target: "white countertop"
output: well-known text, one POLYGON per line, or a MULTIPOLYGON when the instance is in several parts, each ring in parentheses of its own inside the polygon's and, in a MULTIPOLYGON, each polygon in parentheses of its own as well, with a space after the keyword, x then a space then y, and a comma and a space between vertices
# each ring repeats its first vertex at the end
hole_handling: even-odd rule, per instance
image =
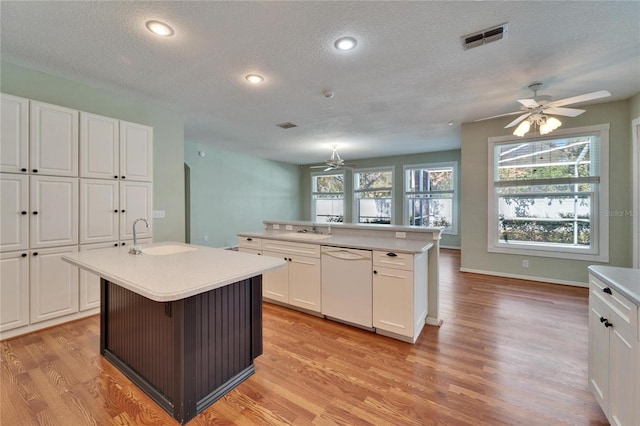
POLYGON ((406 239, 387 237, 359 236, 349 235, 332 235, 322 239, 306 239, 303 237, 294 238, 286 236, 293 231, 282 231, 265 230, 256 232, 242 232, 237 235, 244 237, 272 239, 286 241, 336 247, 340 247, 370 250, 375 250, 416 254, 429 249, 433 246, 433 241, 410 239, 406 239))
POLYGON ((128 247, 109 248, 84 251, 63 255, 63 260, 106 279, 116 284, 152 300, 160 302, 179 300, 262 274, 285 265, 285 261, 277 258, 247 254, 226 250, 174 242, 164 242, 142 246, 142 255, 133 255, 128 253, 128 247), (158 247, 167 245, 197 248, 193 251, 163 255, 144 254, 144 250, 151 247, 158 247))
POLYGON ((605 266, 597 265, 588 266, 588 270, 597 277, 602 280, 612 288, 623 295, 628 298, 637 305, 640 306, 640 269, 605 266))

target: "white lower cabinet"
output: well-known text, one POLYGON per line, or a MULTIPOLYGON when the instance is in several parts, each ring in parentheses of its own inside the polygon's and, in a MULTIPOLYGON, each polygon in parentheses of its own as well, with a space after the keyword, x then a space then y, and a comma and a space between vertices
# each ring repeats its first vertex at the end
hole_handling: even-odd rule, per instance
POLYGON ((373 310, 373 326, 382 334, 386 332, 401 336, 412 342, 416 341, 425 323, 428 311, 427 286, 427 252, 415 255, 399 253, 374 251, 373 256, 373 286, 372 290, 373 310))
POLYGON ((78 312, 79 303, 78 290, 78 268, 66 262, 62 261, 61 256, 78 251, 77 246, 67 247, 31 250, 30 255, 30 321, 34 323, 78 312))
POLYGON ((640 363, 638 306, 634 304, 625 297, 609 287, 603 282, 590 274, 589 313, 589 386, 611 424, 623 426, 640 424, 640 363))
POLYGON ((269 299, 301 308, 314 312, 321 312, 321 280, 320 245, 297 243, 263 239, 262 244, 262 254, 266 256, 282 258, 287 261, 287 266, 263 274, 263 297, 269 299))
POLYGON ((27 251, 3 253, 0 256, 0 332, 3 332, 27 325, 29 324, 29 257, 27 251))

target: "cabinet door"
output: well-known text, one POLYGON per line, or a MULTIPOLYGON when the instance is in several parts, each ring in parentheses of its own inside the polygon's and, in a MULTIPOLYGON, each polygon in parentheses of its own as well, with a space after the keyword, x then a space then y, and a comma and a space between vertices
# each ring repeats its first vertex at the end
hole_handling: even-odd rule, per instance
POLYGON ((0 332, 3 332, 29 324, 29 260, 27 251, 4 253, 0 256, 0 332))
MULTIPOLYGON (((263 274, 263 297, 283 303, 289 303, 289 261, 286 266, 263 274)), ((271 257, 281 258, 288 260, 287 255, 277 252, 263 251, 263 255, 271 257)))
POLYGON ((78 111, 54 105, 31 101, 30 130, 30 164, 31 172, 45 175, 68 176, 78 176, 78 111))
POLYGON ((119 121, 115 119, 100 116, 83 112, 80 112, 80 176, 88 178, 109 179, 119 179, 119 121))
POLYGON ((606 328, 600 318, 608 318, 609 310, 600 299, 597 295, 590 294, 589 301, 589 385, 594 395, 605 413, 608 414, 609 392, 609 331, 607 327, 606 328))
POLYGON ((6 174, 2 173, 0 177, 0 192, 2 199, 0 206, 0 248, 2 252, 28 249, 29 221, 29 187, 27 175, 6 174))
MULTIPOLYGON (((79 311, 84 311, 90 309, 100 307, 100 277, 88 271, 80 269, 79 272, 79 293, 80 297, 79 306, 79 311)), ((80 251, 85 251, 99 249, 110 248, 117 251, 118 242, 109 242, 100 244, 84 245, 80 246, 80 251)))
POLYGON ((636 393, 639 386, 637 382, 638 378, 638 368, 640 353, 638 349, 637 330, 625 326, 624 321, 612 311, 610 321, 614 324, 609 329, 609 345, 610 350, 609 357, 609 418, 614 425, 639 425, 640 419, 636 417, 638 409, 638 400, 640 396, 636 393))
POLYGON ((52 247, 78 244, 78 178, 31 176, 30 191, 30 206, 31 210, 30 231, 31 248, 52 247))
POLYGON ((153 128, 138 124, 120 121, 120 175, 121 179, 150 182, 153 178, 153 128))
MULTIPOLYGON (((120 182, 120 240, 124 240, 133 239, 133 224, 136 219, 141 218, 147 219, 150 225, 152 216, 152 184, 143 182, 120 182)), ((138 239, 152 237, 152 227, 147 228, 143 223, 138 223, 136 229, 136 235, 138 239)))
POLYGON ((30 267, 30 299, 31 323, 34 323, 78 312, 78 268, 62 260, 61 257, 65 254, 77 251, 77 247, 60 248, 36 250, 31 252, 30 267))
POLYGON ((100 242, 117 241, 119 237, 119 219, 120 215, 118 191, 118 182, 94 179, 80 179, 80 244, 96 243, 100 242))
POLYGON ((29 111, 28 109, 29 103, 28 99, 18 97, 4 94, 0 94, 0 172, 20 173, 24 173, 28 172, 28 159, 29 111))
POLYGON ((301 256, 291 256, 289 264, 289 304, 312 311, 321 312, 321 272, 320 259, 301 256))
POLYGON ((412 338, 413 338, 413 276, 412 272, 404 270, 380 267, 375 267, 373 278, 373 326, 379 329, 384 330, 412 338))

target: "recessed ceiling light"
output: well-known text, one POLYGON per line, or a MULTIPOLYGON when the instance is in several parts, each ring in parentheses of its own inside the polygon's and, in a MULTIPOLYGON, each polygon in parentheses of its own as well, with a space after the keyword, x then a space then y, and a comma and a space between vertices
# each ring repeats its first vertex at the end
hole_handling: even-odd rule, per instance
POLYGON ((249 74, 247 75, 246 75, 245 79, 254 84, 258 84, 263 82, 265 78, 260 75, 256 74, 249 74))
POLYGON ((449 121, 448 124, 449 126, 453 126, 454 125, 454 121, 449 121))
POLYGON ((157 35, 166 37, 174 35, 174 30, 168 25, 159 21, 151 20, 146 22, 146 26, 149 30, 157 35))
POLYGON ((335 41, 334 45, 338 50, 345 51, 351 50, 356 47, 357 43, 356 39, 352 37, 342 37, 335 41))

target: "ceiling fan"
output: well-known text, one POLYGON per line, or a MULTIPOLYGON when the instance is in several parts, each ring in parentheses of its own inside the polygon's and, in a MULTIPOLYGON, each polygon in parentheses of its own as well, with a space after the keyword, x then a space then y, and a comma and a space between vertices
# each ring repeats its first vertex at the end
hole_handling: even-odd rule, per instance
POLYGON ((577 96, 554 101, 547 95, 537 95, 537 91, 542 87, 542 83, 537 82, 527 86, 532 90, 534 94, 533 98, 527 99, 518 99, 521 106, 519 111, 501 114, 476 120, 481 121, 511 115, 522 114, 504 127, 507 128, 520 124, 514 132, 514 135, 523 136, 528 132, 532 124, 538 125, 540 130, 540 134, 545 134, 554 130, 562 124, 559 120, 548 115, 555 115, 571 117, 575 117, 585 112, 583 109, 569 108, 565 108, 564 106, 611 96, 611 93, 606 90, 602 90, 577 96))
POLYGON ((339 155, 337 151, 337 145, 332 145, 332 153, 330 159, 326 160, 324 165, 312 166, 309 168, 323 168, 324 166, 324 171, 338 170, 344 168, 355 167, 357 164, 348 164, 344 163, 344 161, 339 155))

